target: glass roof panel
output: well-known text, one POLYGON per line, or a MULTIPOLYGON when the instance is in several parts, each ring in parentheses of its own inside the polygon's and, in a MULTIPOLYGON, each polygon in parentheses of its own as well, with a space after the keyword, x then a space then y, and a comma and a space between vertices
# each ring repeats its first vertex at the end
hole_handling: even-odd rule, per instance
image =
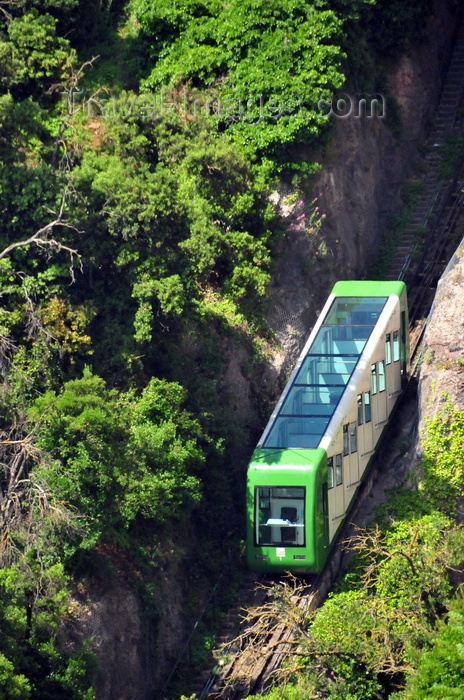
POLYGON ((316 448, 319 443, 342 396, 370 335, 389 297, 347 297, 335 299, 324 321, 312 343, 291 386, 287 386, 281 407, 263 443, 263 447, 289 448, 293 447, 308 448, 316 448))
POLYGON ((304 417, 288 417, 278 416, 275 421, 269 434, 264 444, 265 447, 284 448, 289 448, 293 447, 313 449, 317 447, 325 431, 330 420, 330 416, 317 418, 313 417, 308 418, 304 417))
POLYGON ((307 355, 293 383, 293 384, 306 385, 320 384, 325 385, 346 385, 358 361, 358 356, 334 355, 329 356, 321 355, 307 355))
POLYGON ((384 307, 388 297, 343 297, 335 299, 324 321, 324 325, 363 325, 374 326, 378 319, 384 307))

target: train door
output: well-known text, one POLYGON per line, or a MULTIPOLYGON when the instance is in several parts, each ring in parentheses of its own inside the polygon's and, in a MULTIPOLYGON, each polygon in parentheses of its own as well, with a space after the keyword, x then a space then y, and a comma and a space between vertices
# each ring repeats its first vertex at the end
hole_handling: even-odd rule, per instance
POLYGON ((323 517, 324 539, 324 547, 327 547, 330 541, 329 536, 329 517, 328 494, 328 486, 325 482, 322 486, 322 501, 323 517))
POLYGON ((377 363, 378 393, 378 419, 377 421, 379 425, 383 424, 387 419, 388 414, 387 407, 386 375, 385 361, 380 359, 377 363))
POLYGON ((383 360, 379 362, 371 365, 371 385, 372 411, 374 427, 380 429, 384 426, 387 416, 386 394, 385 373, 385 363, 383 360))
POLYGON ((345 503, 343 465, 342 453, 340 453, 332 457, 329 457, 327 461, 328 469, 328 498, 329 516, 328 520, 329 532, 329 539, 332 540, 345 513, 345 503))
POLYGON ((343 425, 343 448, 344 468, 347 486, 351 486, 359 481, 359 463, 358 440, 357 422, 355 421, 343 425))
POLYGON ((401 391, 402 375, 401 357, 400 334, 399 330, 394 330, 392 336, 392 358, 393 362, 394 384, 394 391, 395 395, 401 391))
POLYGON ((358 454, 359 476, 361 478, 369 458, 369 454, 372 448, 372 436, 371 425, 366 420, 364 400, 365 393, 370 396, 369 392, 365 392, 357 395, 357 418, 358 440, 358 454))
POLYGON ((401 371, 403 382, 407 382, 408 360, 409 351, 408 346, 408 331, 406 321, 406 313, 403 309, 401 312, 401 371))
POLYGON ((374 449, 373 427, 372 418, 372 406, 371 391, 366 391, 362 393, 363 411, 363 418, 364 422, 363 427, 363 452, 362 456, 369 457, 374 449))
MULTIPOLYGON (((395 401, 396 386, 394 368, 392 360, 392 333, 387 333, 385 337, 385 368, 387 392, 388 403, 393 405, 395 401)), ((390 407, 389 405, 388 414, 390 411, 390 407)))

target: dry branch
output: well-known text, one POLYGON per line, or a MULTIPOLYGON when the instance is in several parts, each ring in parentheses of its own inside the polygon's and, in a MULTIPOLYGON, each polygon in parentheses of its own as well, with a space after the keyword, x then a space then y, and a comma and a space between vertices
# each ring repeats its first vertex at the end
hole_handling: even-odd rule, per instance
POLYGON ((0 565, 5 566, 17 561, 23 553, 29 549, 34 548, 39 556, 39 542, 49 530, 77 530, 77 521, 75 514, 63 503, 57 500, 51 491, 41 479, 40 469, 45 467, 45 456, 35 443, 34 427, 27 432, 28 425, 23 421, 11 429, 9 433, 2 431, 0 435, 0 565))
POLYGON ((74 269, 76 259, 80 270, 82 273, 82 257, 76 249, 72 248, 53 238, 48 237, 57 226, 73 230, 79 233, 78 228, 64 219, 64 209, 68 191, 65 190, 62 196, 59 210, 54 220, 48 223, 26 239, 12 243, 0 252, 0 260, 8 256, 14 250, 18 248, 34 245, 42 249, 46 249, 52 252, 59 252, 64 251, 70 256, 70 274, 72 282, 75 282, 74 269))

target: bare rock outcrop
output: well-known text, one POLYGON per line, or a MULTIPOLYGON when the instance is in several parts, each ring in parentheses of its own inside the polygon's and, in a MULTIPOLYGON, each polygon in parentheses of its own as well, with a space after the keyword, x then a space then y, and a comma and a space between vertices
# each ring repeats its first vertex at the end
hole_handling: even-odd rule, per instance
POLYGON ((444 400, 444 394, 448 396, 455 407, 460 410, 464 410, 464 240, 450 262, 439 283, 425 333, 423 359, 420 374, 420 416, 433 418, 440 409, 444 400))

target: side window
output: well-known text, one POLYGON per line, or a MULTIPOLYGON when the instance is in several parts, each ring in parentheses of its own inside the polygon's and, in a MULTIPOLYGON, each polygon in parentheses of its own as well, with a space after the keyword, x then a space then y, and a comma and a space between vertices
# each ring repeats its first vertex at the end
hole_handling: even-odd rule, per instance
POLYGON ((394 331, 393 336, 393 358, 394 362, 399 361, 400 357, 400 350, 399 335, 399 331, 394 331))
POLYGON ((347 424, 343 426, 343 455, 346 456, 349 454, 349 441, 348 424, 347 424))
POLYGON ((337 487, 343 483, 342 457, 341 453, 335 456, 335 483, 337 487))
POLYGON ((363 423, 363 409, 362 398, 362 394, 358 394, 360 395, 357 395, 357 420, 358 426, 362 425, 363 423))
POLYGON ((334 487, 334 472, 333 457, 329 457, 327 461, 328 471, 328 489, 330 489, 334 487))
POLYGON ((385 377, 385 365, 384 361, 379 361, 378 364, 378 376, 379 392, 381 392, 385 391, 386 382, 385 377))
POLYGON ((354 454, 357 450, 357 427, 355 422, 351 422, 353 423, 350 423, 350 452, 354 454))
POLYGON ((377 393, 377 378, 376 365, 374 364, 372 365, 371 366, 371 390, 373 396, 377 393))
POLYGON ((389 333, 390 334, 386 334, 385 343, 385 360, 387 365, 392 363, 392 359, 391 338, 391 334, 389 333))
POLYGON ((371 422, 371 401, 370 392, 364 392, 364 408, 365 422, 367 423, 371 422))

